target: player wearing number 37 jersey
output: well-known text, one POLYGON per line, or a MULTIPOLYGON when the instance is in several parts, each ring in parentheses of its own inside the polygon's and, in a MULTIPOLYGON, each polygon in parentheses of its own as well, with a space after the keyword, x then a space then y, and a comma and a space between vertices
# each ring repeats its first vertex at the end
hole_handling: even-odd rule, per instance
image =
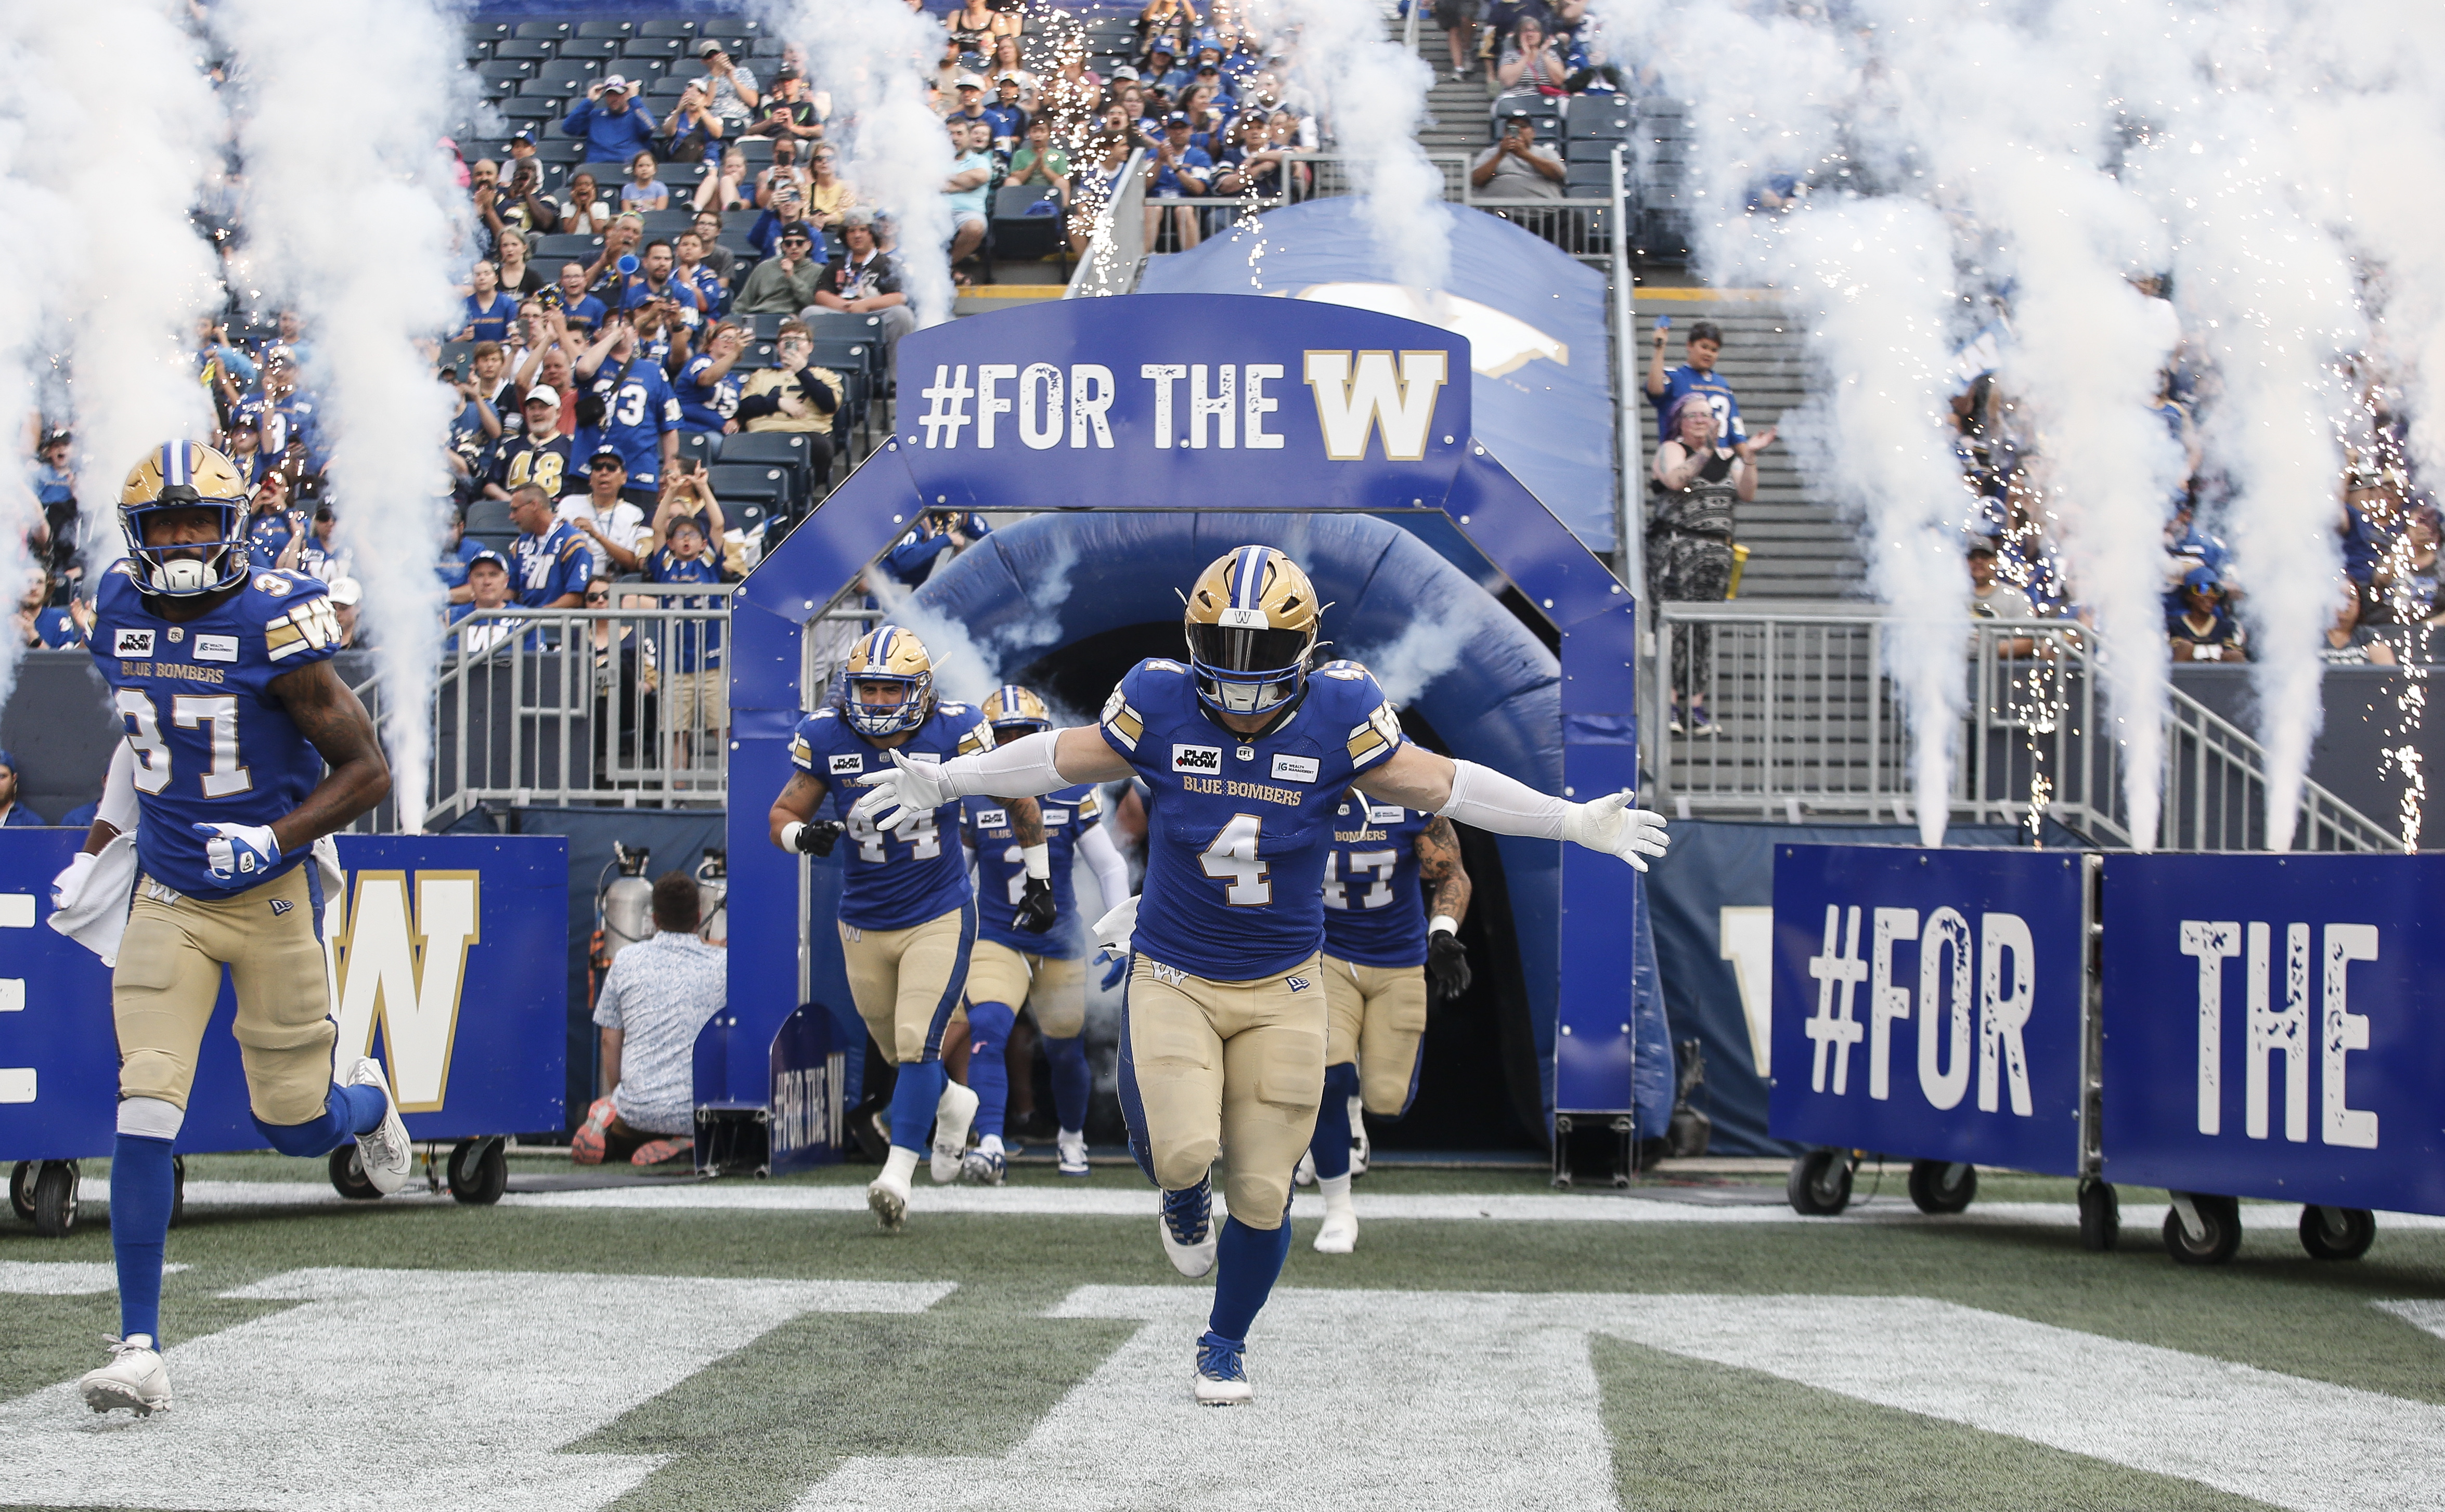
MULTIPOLYGON (((1185 1275, 1217 1277, 1208 1330, 1196 1342, 1193 1396, 1222 1406, 1251 1399, 1243 1359, 1249 1328, 1284 1263, 1292 1172, 1313 1133, 1324 1079, 1328 1017, 1321 975, 1323 868, 1345 789, 1500 832, 1577 842, 1639 867, 1665 849, 1663 818, 1628 809, 1626 793, 1578 804, 1540 793, 1504 775, 1401 742, 1397 716, 1363 667, 1309 676, 1321 617, 1316 592, 1299 568, 1278 550, 1247 545, 1212 563, 1186 596, 1187 662, 1143 661, 1121 681, 1098 725, 1048 732, 933 766, 901 760, 861 779, 871 790, 852 812, 889 829, 961 795, 1044 793, 1076 783, 1141 776, 1150 787, 1148 877, 1135 915, 1123 1040, 1122 1094, 1135 1155, 1163 1193, 1158 1231, 1167 1253, 1185 1275), (1223 1155, 1229 1215, 1218 1231, 1210 1219, 1209 1169, 1223 1155)), ((1121 943, 1126 914, 1098 925, 1104 943, 1121 943)))
POLYGON ((81 1393, 97 1412, 126 1406, 142 1415, 170 1406, 158 1318, 166 1233, 174 1193, 173 1149, 225 968, 235 991, 234 1022, 254 1122, 270 1146, 287 1154, 320 1157, 355 1140, 365 1178, 387 1193, 408 1175, 409 1142, 378 1063, 351 1055, 345 1086, 333 1084, 335 1036, 322 934, 323 890, 309 846, 372 809, 390 781, 368 715, 329 665, 342 633, 321 583, 298 573, 252 570, 246 532, 248 490, 229 459, 204 445, 173 441, 151 451, 127 476, 118 509, 129 554, 101 577, 91 647, 124 733, 83 853, 53 882, 54 925, 79 916, 125 922, 114 944, 113 1012, 121 1065, 111 1185, 111 1225, 122 1320, 110 1363, 84 1376, 81 1393), (121 835, 134 831, 132 868, 121 835))

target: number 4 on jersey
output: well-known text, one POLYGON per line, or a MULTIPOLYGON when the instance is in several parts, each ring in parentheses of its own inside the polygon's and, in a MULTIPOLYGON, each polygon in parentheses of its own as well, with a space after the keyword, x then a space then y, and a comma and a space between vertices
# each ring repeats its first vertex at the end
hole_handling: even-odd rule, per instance
POLYGON ((1262 816, 1239 812, 1224 825, 1199 858, 1206 876, 1226 881, 1225 903, 1235 906, 1263 906, 1271 902, 1271 890, 1267 866, 1258 856, 1262 816))

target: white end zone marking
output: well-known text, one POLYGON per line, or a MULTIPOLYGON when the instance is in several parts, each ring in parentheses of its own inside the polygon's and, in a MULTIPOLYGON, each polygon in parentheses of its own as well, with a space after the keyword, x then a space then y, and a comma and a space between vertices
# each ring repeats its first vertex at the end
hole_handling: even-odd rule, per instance
MULTIPOLYGON (((116 1266, 108 1262, 41 1261, 0 1261, 0 1294, 33 1296, 77 1296, 109 1294, 116 1291, 116 1266)), ((190 1267, 173 1262, 162 1267, 165 1275, 185 1271, 190 1267)))
POLYGON ((954 1290, 954 1283, 844 1282, 329 1268, 289 1272, 225 1295, 303 1304, 185 1343, 170 1326, 175 1410, 142 1422, 89 1414, 69 1381, 0 1406, 0 1503, 314 1512, 344 1504, 403 1512, 457 1512, 472 1507, 555 1512, 607 1505, 663 1463, 660 1455, 563 1454, 561 1448, 791 1318, 812 1312, 920 1313, 954 1290))

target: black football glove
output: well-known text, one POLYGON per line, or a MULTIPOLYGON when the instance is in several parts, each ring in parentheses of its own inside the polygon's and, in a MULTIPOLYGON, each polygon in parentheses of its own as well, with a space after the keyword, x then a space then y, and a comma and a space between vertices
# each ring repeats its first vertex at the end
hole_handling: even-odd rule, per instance
POLYGON ((1018 928, 1034 934, 1045 934, 1054 926, 1056 917, 1056 905, 1050 880, 1027 876, 1024 881, 1016 922, 1018 928))
POLYGON ((1439 995, 1447 1001, 1466 992, 1472 980, 1465 950, 1455 935, 1447 931, 1439 930, 1429 935, 1427 970, 1439 995))
POLYGON ((844 827, 836 822, 822 820, 805 822, 794 837, 796 849, 819 857, 829 857, 844 827))

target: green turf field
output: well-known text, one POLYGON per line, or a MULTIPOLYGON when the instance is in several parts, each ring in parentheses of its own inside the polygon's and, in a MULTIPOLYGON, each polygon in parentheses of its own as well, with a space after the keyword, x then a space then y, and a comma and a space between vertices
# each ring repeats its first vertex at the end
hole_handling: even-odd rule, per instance
MULTIPOLYGON (((0 1502, 25 1505, 737 1508, 861 1506, 1610 1506, 1672 1508, 2432 1507, 2445 1497, 2445 1233, 2388 1220, 2361 1262, 2306 1260, 2282 1209, 2248 1207, 2242 1256, 2219 1271, 2175 1267, 2157 1241, 2162 1194, 2125 1192, 2123 1243, 2108 1256, 2080 1250, 2065 1183, 1990 1177, 1965 1219, 1910 1217, 1897 1171, 1854 1217, 1801 1223, 1769 1201, 1781 1185, 1717 1181, 1649 1196, 1554 1195, 1535 1173, 1378 1170, 1361 1181, 1358 1253, 1318 1257, 1303 1216, 1280 1291, 1250 1340, 1258 1404, 1233 1412, 1191 1408, 1185 1381, 1204 1288, 1170 1272, 1143 1216, 949 1213, 921 1177, 908 1233, 886 1238, 851 1204, 868 1169, 618 1196, 662 1205, 598 1207, 591 1193, 512 1197, 494 1209, 424 1200, 342 1206, 306 1162, 223 1156, 193 1162, 188 1221, 172 1234, 164 1312, 177 1410, 146 1422, 91 1419, 65 1388, 116 1327, 101 1214, 61 1242, 0 1224, 0 1502), (1405 1201, 1494 1217, 1370 1218, 1405 1201), (802 1204, 763 1209, 700 1205, 717 1198, 802 1204)), ((1010 1204, 1100 1200, 1126 1212, 1144 1189, 1125 1167, 1073 1184, 1035 1167, 1013 1172, 1010 1204)))

